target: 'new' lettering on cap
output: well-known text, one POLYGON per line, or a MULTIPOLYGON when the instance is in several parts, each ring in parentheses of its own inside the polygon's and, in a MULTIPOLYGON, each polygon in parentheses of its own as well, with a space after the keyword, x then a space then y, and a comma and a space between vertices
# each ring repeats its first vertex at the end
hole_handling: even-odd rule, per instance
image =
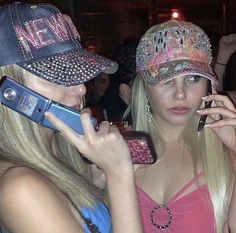
POLYGON ((84 83, 102 73, 114 73, 118 67, 117 63, 96 54, 88 51, 82 47, 80 40, 80 36, 70 17, 61 13, 55 6, 48 4, 29 4, 18 2, 0 8, 0 67, 15 64, 42 78, 55 83, 67 86, 72 86, 84 83))

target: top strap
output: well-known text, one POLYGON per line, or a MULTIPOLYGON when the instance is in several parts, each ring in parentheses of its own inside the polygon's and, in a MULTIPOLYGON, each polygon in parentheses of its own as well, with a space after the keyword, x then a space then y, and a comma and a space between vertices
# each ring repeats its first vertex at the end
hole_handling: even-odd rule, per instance
POLYGON ((186 191, 190 186, 191 188, 191 186, 196 180, 197 179, 204 175, 203 171, 201 172, 196 176, 198 177, 195 177, 192 179, 177 192, 168 202, 172 202, 178 199, 180 195, 186 191))

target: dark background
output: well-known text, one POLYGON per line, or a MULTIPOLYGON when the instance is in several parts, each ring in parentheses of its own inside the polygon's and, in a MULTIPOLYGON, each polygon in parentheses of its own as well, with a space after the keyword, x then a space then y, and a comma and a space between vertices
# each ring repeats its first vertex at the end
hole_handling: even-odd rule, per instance
MULTIPOLYGON (((205 30, 209 36, 213 45, 213 51, 217 50, 217 47, 220 36, 235 32, 236 34, 236 0, 154 0, 56 0, 52 1, 38 0, 23 1, 26 2, 35 3, 44 2, 51 3, 58 6, 64 12, 70 15, 75 23, 82 37, 83 43, 89 50, 97 52, 104 55, 109 56, 112 52, 122 41, 128 37, 135 37, 139 39, 142 34, 152 25, 165 21, 171 18, 171 12, 178 11, 181 19, 194 22, 205 30)), ((0 0, 0 6, 14 1, 0 0)))

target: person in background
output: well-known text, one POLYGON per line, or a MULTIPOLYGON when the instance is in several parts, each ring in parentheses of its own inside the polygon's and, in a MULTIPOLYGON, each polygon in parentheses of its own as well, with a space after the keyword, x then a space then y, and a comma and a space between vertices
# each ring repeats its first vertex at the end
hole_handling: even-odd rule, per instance
MULTIPOLYGON (((126 39, 114 50, 112 58, 119 64, 119 68, 115 74, 111 75, 111 83, 104 95, 99 102, 99 104, 105 113, 106 111, 107 116, 110 121, 118 122, 123 120, 123 115, 128 107, 131 101, 131 86, 134 79, 136 75, 136 68, 135 61, 136 49, 138 42, 138 40, 132 37, 126 39)), ((131 124, 132 123, 131 116, 127 116, 126 120, 131 124)))
MULTIPOLYGON (((45 113, 46 117, 56 125, 58 131, 43 127, 2 104, 0 106, 0 232, 23 233, 43 233, 47 232, 68 233, 125 233, 143 232, 139 214, 139 210, 134 182, 133 168, 128 147, 119 132, 107 122, 103 122, 96 131, 90 121, 90 114, 88 110, 83 110, 83 99, 86 92, 85 83, 102 73, 114 73, 118 67, 116 63, 87 51, 81 46, 79 34, 69 16, 63 14, 55 6, 48 4, 29 4, 16 2, 0 8, 0 78, 8 76, 38 93, 50 99, 75 109, 81 111, 81 121, 84 131, 84 135, 73 135, 67 138, 67 134, 72 134, 72 130, 65 126, 51 113, 45 113), (81 156, 85 157, 100 167, 106 175, 110 212, 104 202, 104 193, 93 184, 89 165, 84 162, 81 156), (75 147, 71 144, 75 140, 75 147)), ((26 95, 26 99, 20 100, 16 110, 23 110, 30 116, 30 112, 22 108, 22 104, 28 103, 27 108, 31 109, 36 103, 26 95)))
POLYGON ((216 87, 218 91, 222 91, 227 93, 234 103, 235 105, 236 103, 236 74, 235 70, 236 60, 236 34, 229 34, 231 35, 222 36, 219 43, 219 46, 217 58, 214 66, 214 70, 218 78, 219 83, 216 87))
POLYGON ((86 106, 91 107, 97 104, 99 101, 103 96, 106 90, 109 86, 110 85, 110 81, 109 74, 101 73, 103 74, 100 74, 98 79, 91 80, 91 81, 86 84, 87 89, 89 89, 87 94, 86 97, 86 106))
POLYGON ((217 233, 236 232, 235 225, 235 206, 236 190, 233 191, 235 175, 233 164, 236 154, 236 108, 227 96, 220 95, 215 92, 215 87, 217 80, 211 66, 212 57, 209 39, 205 32, 193 23, 177 20, 171 20, 152 27, 143 35, 138 45, 136 58, 137 74, 132 87, 132 100, 131 105, 133 124, 133 130, 144 131, 150 134, 154 143, 159 160, 153 165, 137 165, 135 174, 139 201, 141 210, 145 233, 157 232, 180 233, 217 233), (207 116, 205 127, 201 130, 199 126, 201 116, 207 116), (208 101, 213 101, 211 107, 203 108, 208 101), (213 88, 213 94, 207 95, 207 90, 213 88))

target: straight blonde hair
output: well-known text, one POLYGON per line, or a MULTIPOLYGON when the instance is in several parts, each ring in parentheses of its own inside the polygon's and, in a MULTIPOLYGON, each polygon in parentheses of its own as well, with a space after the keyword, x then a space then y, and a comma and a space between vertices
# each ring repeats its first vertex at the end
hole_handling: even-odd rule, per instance
MULTIPOLYGON (((90 165, 85 164, 81 158, 80 154, 77 149, 68 143, 59 133, 55 132, 55 140, 54 145, 48 142, 41 126, 1 104, 0 105, 0 156, 0 160, 12 163, 12 164, 31 168, 45 176, 55 184, 74 204, 78 209, 82 206, 94 206, 96 199, 103 199, 103 193, 93 185, 91 180, 90 165)), ((16 65, 12 65, 0 68, 0 73, 1 77, 5 75, 9 76, 22 84, 26 84, 26 79, 29 79, 32 74, 16 65)))
MULTIPOLYGON (((229 157, 222 143, 214 133, 208 128, 204 128, 200 134, 197 133, 197 119, 192 119, 180 136, 188 147, 190 151, 194 165, 193 169, 196 177, 197 172, 196 171, 199 164, 202 167, 210 194, 211 200, 213 206, 216 224, 217 232, 222 233, 228 209, 229 195, 229 188, 233 175, 232 168, 230 164, 229 157)), ((140 74, 138 74, 134 81, 132 88, 132 96, 131 109, 134 129, 138 131, 144 131, 150 134, 154 141, 159 143, 155 146, 157 150, 162 150, 165 146, 164 142, 157 123, 152 116, 151 121, 149 120, 145 110, 147 105, 147 100, 144 82, 140 74)))

